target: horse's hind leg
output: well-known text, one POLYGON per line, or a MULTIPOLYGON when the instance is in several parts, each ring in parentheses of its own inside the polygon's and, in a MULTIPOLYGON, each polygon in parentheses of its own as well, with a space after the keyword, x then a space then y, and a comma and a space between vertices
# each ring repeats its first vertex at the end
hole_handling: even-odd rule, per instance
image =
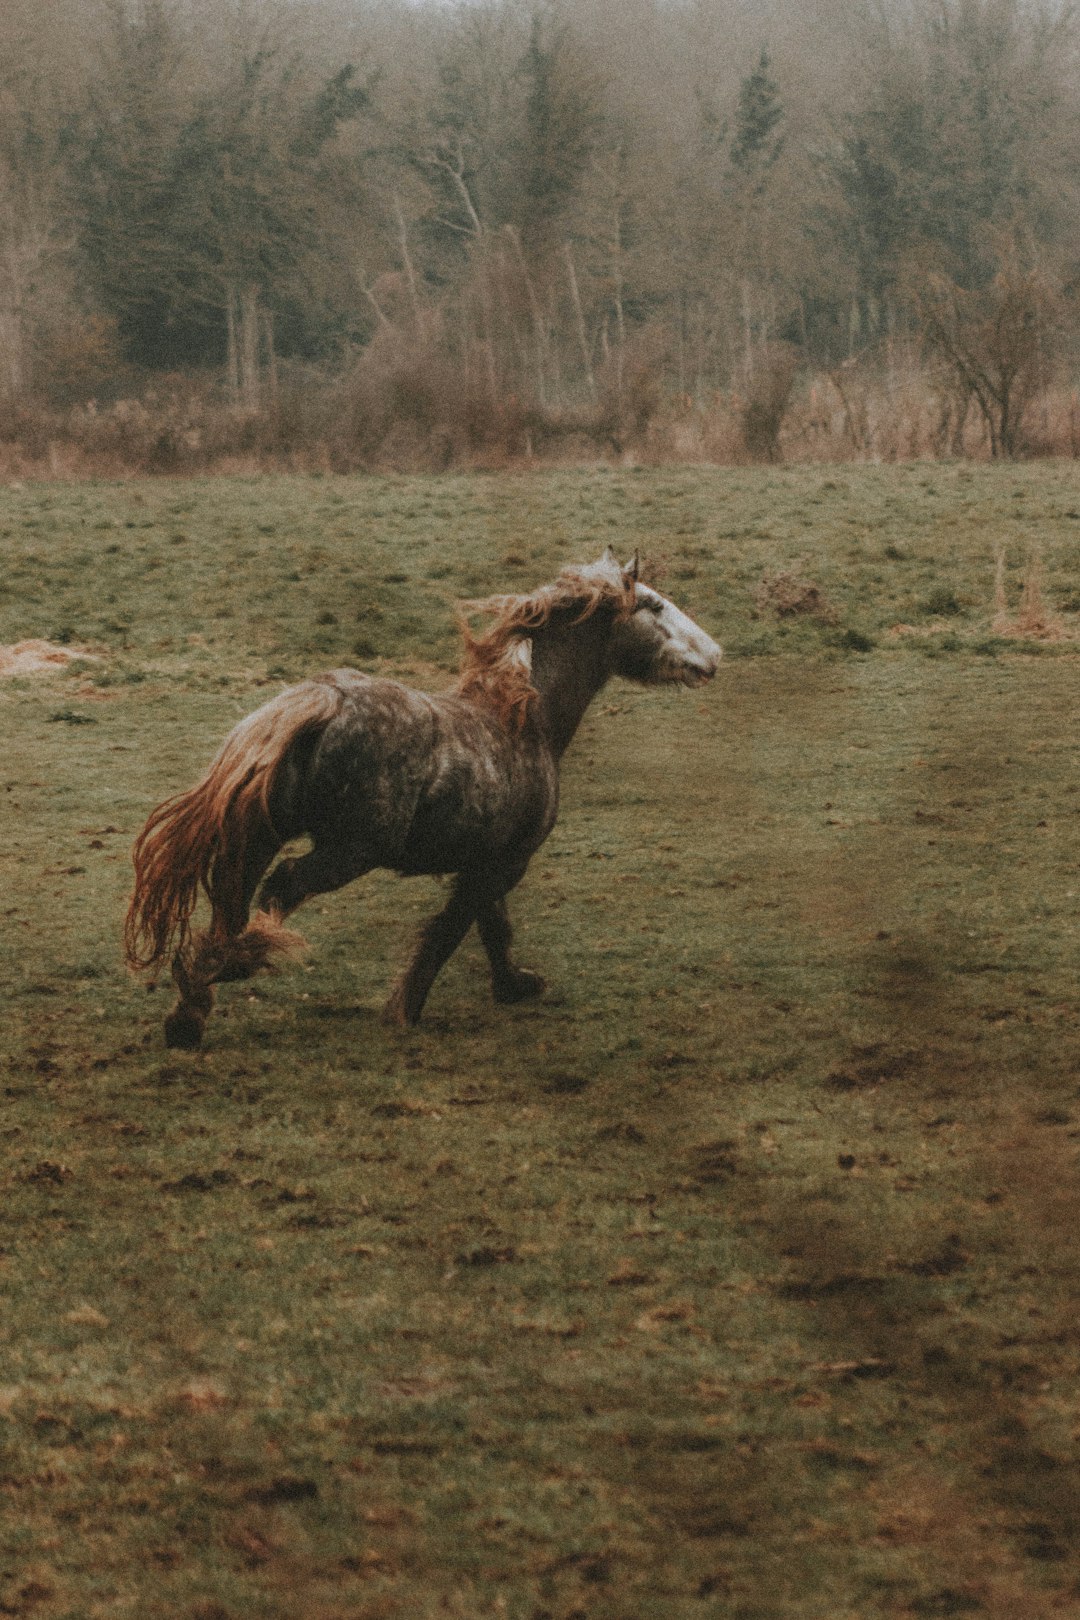
POLYGON ((167 1045, 190 1049, 198 1048, 213 1002, 213 984, 247 979, 268 965, 273 955, 302 945, 300 937, 281 927, 282 920, 311 895, 337 889, 371 867, 346 850, 318 846, 304 856, 284 860, 272 871, 259 896, 259 914, 248 922, 257 887, 283 841, 267 827, 252 836, 246 854, 241 881, 233 895, 221 897, 215 906, 209 931, 196 937, 187 951, 173 961, 173 975, 181 996, 165 1027, 167 1045))
POLYGON ((199 975, 193 959, 195 952, 178 952, 172 962, 172 975, 179 993, 177 1004, 163 1022, 166 1046, 174 1049, 195 1050, 201 1043, 204 1026, 213 1006, 214 998, 210 982, 199 975))
POLYGON ((289 943, 283 932, 261 921, 249 927, 250 906, 258 883, 281 843, 269 827, 257 829, 248 842, 240 880, 232 894, 220 897, 215 904, 209 930, 196 934, 185 951, 178 953, 172 964, 172 974, 180 995, 176 1006, 165 1020, 165 1043, 172 1048, 195 1050, 200 1044, 205 1023, 213 1007, 213 984, 248 978, 266 963, 272 951, 289 943))
POLYGON ((510 947, 513 935, 504 896, 481 907, 477 915, 478 930, 491 967, 492 992, 496 1002, 507 1004, 531 998, 541 994, 545 987, 545 980, 538 974, 515 966, 510 958, 510 947))

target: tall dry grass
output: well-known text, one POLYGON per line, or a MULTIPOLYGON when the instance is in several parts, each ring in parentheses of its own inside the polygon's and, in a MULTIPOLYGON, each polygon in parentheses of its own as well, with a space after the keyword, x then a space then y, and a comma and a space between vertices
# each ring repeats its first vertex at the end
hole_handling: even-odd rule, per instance
MULTIPOLYGON (((434 338, 407 341, 391 333, 375 340, 347 370, 336 373, 285 367, 259 409, 236 407, 210 377, 178 375, 157 379, 115 401, 57 405, 31 400, 0 411, 0 479, 53 478, 278 470, 351 472, 362 470, 433 471, 442 469, 629 461, 644 464, 706 464, 880 462, 951 458, 990 459, 991 447, 984 425, 943 373, 925 368, 911 352, 822 372, 796 372, 790 351, 767 357, 760 375, 738 389, 718 389, 699 402, 666 389, 661 362, 645 351, 603 376, 587 399, 542 406, 526 396, 494 393, 481 368, 465 368, 434 338)), ((1080 395, 1059 385, 1045 389, 1029 406, 1018 451, 1028 457, 1080 456, 1080 395)))
POLYGON ((1055 641, 1065 634, 1064 620, 1048 604, 1045 597, 1044 567, 1041 549, 1036 541, 1028 546, 1022 569, 1020 597, 1015 611, 1010 611, 1006 581, 1006 553, 1004 545, 998 544, 995 553, 994 613, 992 625, 995 634, 1014 639, 1055 641))

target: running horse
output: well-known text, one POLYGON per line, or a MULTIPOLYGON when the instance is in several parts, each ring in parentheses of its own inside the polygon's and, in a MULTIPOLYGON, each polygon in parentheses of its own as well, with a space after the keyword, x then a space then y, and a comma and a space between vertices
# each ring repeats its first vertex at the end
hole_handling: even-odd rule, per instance
POLYGON ((132 968, 154 972, 170 960, 180 999, 164 1024, 167 1045, 194 1050, 200 1043, 216 984, 246 978, 304 942, 282 924, 308 897, 335 890, 377 867, 404 875, 455 874, 448 904, 422 927, 409 963, 393 989, 383 1015, 390 1024, 415 1025, 437 974, 475 922, 488 958, 495 1001, 509 1004, 541 993, 544 980, 512 963, 506 899, 556 822, 560 760, 591 701, 614 674, 646 685, 707 683, 716 672, 721 648, 675 605, 639 579, 637 559, 623 568, 609 548, 598 562, 566 570, 531 594, 498 596, 462 605, 465 651, 460 677, 449 690, 433 695, 344 667, 284 690, 234 727, 199 784, 163 802, 151 814, 134 847, 135 886, 125 924, 126 956, 132 968), (205 932, 190 925, 201 891, 209 898, 212 916, 205 932), (306 834, 313 847, 270 866, 284 846, 306 834), (474 635, 463 613, 491 621, 474 635))

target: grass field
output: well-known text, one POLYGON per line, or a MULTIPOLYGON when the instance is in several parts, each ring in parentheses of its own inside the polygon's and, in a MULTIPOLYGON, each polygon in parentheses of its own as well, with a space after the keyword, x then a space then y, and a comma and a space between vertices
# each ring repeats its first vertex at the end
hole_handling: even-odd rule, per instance
POLYGON ((0 1615, 192 1620, 475 1620, 744 1620, 1080 1614, 1077 904, 1080 472, 1047 465, 140 483, 0 489, 0 643, 44 635, 98 653, 57 675, 1 681, 0 1085, 0 1615), (377 1014, 414 926, 438 902, 436 884, 377 876, 299 913, 311 954, 275 977, 223 990, 200 1054, 166 1052, 160 1026, 172 997, 131 980, 119 960, 131 841, 154 802, 194 779, 234 721, 290 679, 347 661, 437 687, 456 667, 453 598, 536 583, 609 543, 663 559, 667 591, 727 647, 714 686, 692 694, 610 687, 590 713, 565 765, 563 818, 513 902, 522 960, 549 979, 541 1002, 495 1009, 477 944, 468 942, 439 981, 417 1033, 384 1031, 377 1014), (1002 635, 1000 588, 1015 615, 1036 543, 1056 640, 1002 635), (832 607, 778 618, 760 584, 783 573, 814 582, 832 607))

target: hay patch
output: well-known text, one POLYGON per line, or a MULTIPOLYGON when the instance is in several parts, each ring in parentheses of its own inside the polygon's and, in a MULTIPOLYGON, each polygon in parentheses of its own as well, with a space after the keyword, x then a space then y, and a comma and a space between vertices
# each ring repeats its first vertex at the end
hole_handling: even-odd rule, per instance
POLYGON ((100 657, 83 649, 60 645, 41 639, 27 639, 14 644, 0 645, 0 678, 36 674, 54 673, 65 668, 73 662, 87 660, 101 663, 100 657))

